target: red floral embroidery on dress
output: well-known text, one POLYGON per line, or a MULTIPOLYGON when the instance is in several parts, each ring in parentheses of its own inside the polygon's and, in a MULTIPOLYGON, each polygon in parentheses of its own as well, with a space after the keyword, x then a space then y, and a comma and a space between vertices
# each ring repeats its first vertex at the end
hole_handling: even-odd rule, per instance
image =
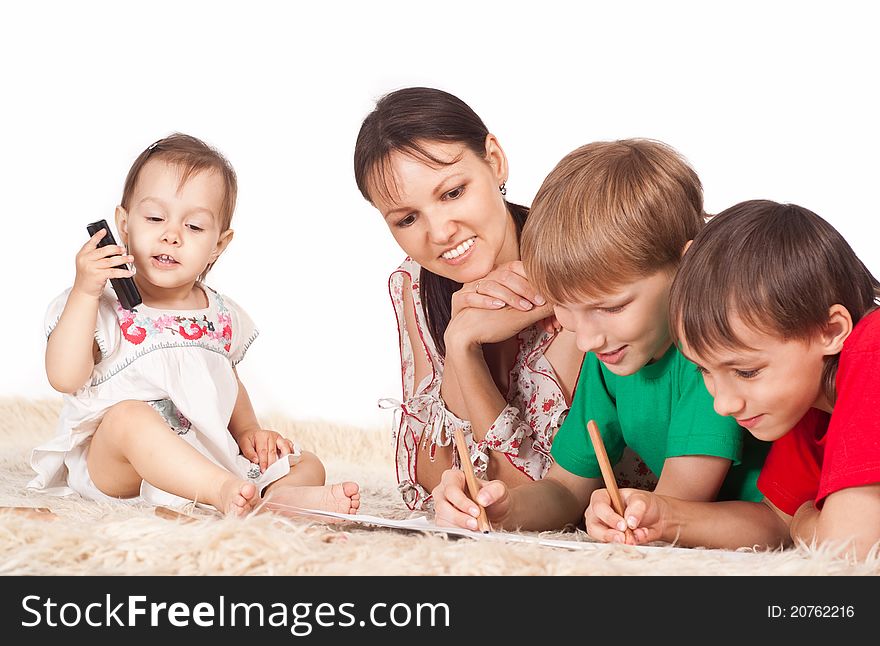
POLYGON ((187 316, 165 313, 152 317, 137 308, 131 311, 123 309, 120 304, 117 308, 117 316, 124 339, 138 346, 149 337, 165 335, 169 334, 173 337, 179 337, 188 341, 207 340, 213 341, 226 352, 230 353, 233 332, 231 316, 218 295, 216 320, 211 320, 207 315, 187 316))
POLYGON ((131 319, 123 322, 120 326, 123 335, 125 339, 134 344, 137 345, 141 344, 147 337, 147 332, 145 328, 137 326, 134 326, 134 331, 130 331, 135 321, 131 319))
POLYGON ((205 329, 201 327, 193 321, 190 325, 191 334, 187 332, 183 325, 179 326, 179 333, 185 338, 189 340, 195 340, 200 338, 204 335, 205 329))

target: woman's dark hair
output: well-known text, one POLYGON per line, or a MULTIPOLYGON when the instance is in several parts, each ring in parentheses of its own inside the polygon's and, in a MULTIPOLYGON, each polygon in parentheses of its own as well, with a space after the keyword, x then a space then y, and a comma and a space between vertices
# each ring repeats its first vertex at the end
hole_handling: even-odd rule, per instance
MULTIPOLYGON (((395 180, 387 175, 387 160, 392 152, 398 151, 431 164, 446 165, 450 162, 435 157, 423 146, 424 142, 453 142, 463 144, 482 160, 486 155, 486 138, 489 132, 482 120, 469 106, 452 94, 434 88, 414 87, 391 92, 380 99, 373 110, 364 120, 358 135, 354 155, 354 172, 358 187, 365 199, 373 203, 369 189, 390 192, 388 182, 395 180)), ((453 293, 461 288, 461 284, 422 268, 419 279, 423 309, 430 333, 440 354, 445 356, 444 333, 451 317, 451 298, 453 293)), ((527 207, 507 202, 507 207, 516 225, 518 236, 528 214, 527 207)))
MULTIPOLYGON (((672 285, 669 305, 670 329, 676 341, 685 340, 696 355, 711 354, 712 348, 738 349, 745 345, 734 333, 731 319, 735 316, 752 328, 787 339, 807 339, 825 326, 830 307, 838 303, 847 309, 854 325, 876 307, 880 285, 839 232, 820 216, 803 207, 764 200, 753 200, 734 205, 711 219, 686 252, 672 285)), ((824 393, 832 404, 836 398, 835 380, 839 355, 826 357, 822 378, 824 393)))

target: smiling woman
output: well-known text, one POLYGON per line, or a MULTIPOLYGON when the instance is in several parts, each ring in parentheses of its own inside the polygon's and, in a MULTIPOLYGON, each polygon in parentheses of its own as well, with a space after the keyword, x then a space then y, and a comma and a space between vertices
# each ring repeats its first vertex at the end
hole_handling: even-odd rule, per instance
MULTIPOLYGON (((530 284, 520 261, 519 236, 529 209, 505 201, 508 161, 500 143, 469 106, 453 95, 432 88, 407 88, 385 95, 362 123, 354 154, 355 175, 361 194, 381 212, 392 234, 408 257, 390 277, 389 288, 398 323, 404 402, 397 404, 402 416, 395 430, 399 488, 406 503, 414 509, 431 505, 431 492, 443 471, 459 462, 451 441, 456 428, 463 431, 477 474, 515 486, 544 476, 551 463, 551 442, 570 401, 583 353, 577 349, 573 334, 561 330, 545 300, 530 284)), ((634 472, 631 463, 622 468, 634 472)))

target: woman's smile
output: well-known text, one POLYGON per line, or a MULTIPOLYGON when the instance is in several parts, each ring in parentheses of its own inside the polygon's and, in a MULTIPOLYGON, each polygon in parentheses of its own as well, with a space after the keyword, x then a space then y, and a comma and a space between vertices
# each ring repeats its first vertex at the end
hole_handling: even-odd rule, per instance
POLYGON ((471 256, 476 244, 477 239, 476 236, 472 236, 459 244, 443 252, 440 256, 441 259, 451 265, 458 265, 463 263, 471 256))

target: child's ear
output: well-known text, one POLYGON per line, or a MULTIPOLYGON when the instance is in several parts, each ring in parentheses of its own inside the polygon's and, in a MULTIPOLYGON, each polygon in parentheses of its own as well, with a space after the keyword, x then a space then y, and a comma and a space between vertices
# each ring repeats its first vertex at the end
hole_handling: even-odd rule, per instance
POLYGON ((214 250, 210 257, 210 264, 213 264, 225 250, 231 241, 234 235, 234 231, 232 229, 228 229, 222 233, 221 233, 214 250))
POLYGON ((489 133, 486 137, 485 142, 485 158, 492 168, 497 180, 499 186, 507 181, 509 169, 506 156, 497 139, 493 134, 489 133))
POLYGON ((115 210, 115 219, 116 229, 121 239, 119 242, 126 247, 128 246, 128 238, 127 223, 128 215, 125 209, 121 206, 117 206, 115 210))
POLYGON ((840 353, 844 343, 852 331, 853 327, 851 315, 843 305, 836 304, 829 307, 829 312, 828 319, 821 333, 820 338, 823 348, 823 353, 827 356, 835 355, 840 353))
POLYGON ((686 242, 682 250, 681 254, 682 258, 686 253, 693 242, 692 238, 686 242))

